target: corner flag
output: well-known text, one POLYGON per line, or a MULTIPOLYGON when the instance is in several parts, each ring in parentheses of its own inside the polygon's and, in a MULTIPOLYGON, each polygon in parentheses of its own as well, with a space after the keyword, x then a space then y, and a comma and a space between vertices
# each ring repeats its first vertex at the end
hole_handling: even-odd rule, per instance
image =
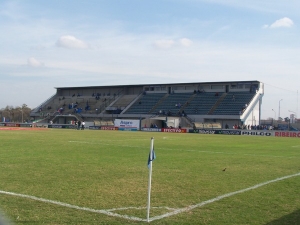
POLYGON ((150 214, 150 202, 151 190, 151 186, 152 170, 152 162, 156 157, 154 150, 154 139, 152 136, 151 140, 150 149, 148 160, 149 175, 148 186, 148 194, 147 211, 147 221, 150 222, 149 218, 150 214))
POLYGON ((150 162, 151 162, 155 159, 156 159, 155 151, 154 150, 154 145, 152 151, 150 151, 148 158, 148 168, 150 168, 150 162))

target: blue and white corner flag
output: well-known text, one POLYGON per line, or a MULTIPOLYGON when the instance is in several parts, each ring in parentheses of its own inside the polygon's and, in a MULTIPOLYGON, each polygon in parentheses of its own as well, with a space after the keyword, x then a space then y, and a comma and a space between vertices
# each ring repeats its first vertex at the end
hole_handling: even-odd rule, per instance
POLYGON ((149 153, 148 160, 148 168, 150 168, 150 163, 155 159, 156 159, 155 151, 154 150, 154 145, 153 148, 149 153))
POLYGON ((154 150, 154 139, 152 136, 151 140, 150 149, 148 160, 149 175, 148 186, 148 194, 147 211, 147 221, 150 222, 150 217, 149 219, 150 213, 150 202, 151 190, 151 186, 152 170, 152 162, 156 157, 154 150))

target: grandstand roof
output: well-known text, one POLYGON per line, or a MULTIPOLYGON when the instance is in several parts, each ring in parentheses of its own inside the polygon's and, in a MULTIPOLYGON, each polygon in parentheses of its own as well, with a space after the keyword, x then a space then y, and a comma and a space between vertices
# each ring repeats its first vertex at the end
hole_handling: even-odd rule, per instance
POLYGON ((201 84, 210 84, 225 83, 223 84, 229 83, 227 84, 234 83, 258 83, 261 81, 254 80, 250 80, 248 81, 224 81, 206 82, 196 82, 178 83, 164 83, 146 84, 136 84, 118 85, 113 85, 91 86, 87 86, 67 87, 55 87, 55 89, 73 89, 92 88, 111 87, 129 87, 144 86, 148 86, 167 85, 182 85, 201 84))

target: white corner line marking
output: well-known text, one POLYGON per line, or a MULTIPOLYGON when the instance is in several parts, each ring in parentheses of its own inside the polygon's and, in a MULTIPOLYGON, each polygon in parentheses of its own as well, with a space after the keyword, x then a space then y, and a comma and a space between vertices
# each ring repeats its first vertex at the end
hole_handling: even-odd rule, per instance
POLYGON ((189 207, 182 208, 175 210, 172 212, 150 218, 150 221, 152 221, 175 215, 181 213, 189 211, 195 208, 204 206, 204 205, 218 201, 224 198, 225 198, 238 194, 246 192, 251 190, 256 189, 265 185, 279 181, 294 177, 299 176, 300 176, 300 173, 296 173, 298 174, 294 174, 278 178, 255 185, 251 187, 233 192, 225 194, 209 200, 193 205, 187 206, 189 207))
MULTIPOLYGON (((110 216, 117 217, 134 221, 148 222, 147 219, 142 219, 142 218, 114 213, 111 211, 119 210, 134 209, 142 209, 145 207, 129 207, 119 208, 104 210, 98 210, 85 207, 82 207, 61 202, 37 197, 33 196, 0 190, 0 194, 3 194, 26 198, 42 202, 49 203, 65 207, 86 211, 103 214, 110 216)), ((176 209, 168 209, 173 210, 172 212, 149 218, 149 222, 156 220, 162 219, 168 217, 181 213, 189 211, 195 208, 201 207, 210 203, 212 203, 231 196, 249 191, 263 186, 272 183, 290 178, 300 176, 300 173, 294 174, 278 178, 255 185, 251 187, 222 195, 218 196, 217 197, 197 204, 182 208, 176 209)), ((164 207, 167 208, 169 207, 164 207)))
POLYGON ((135 221, 146 221, 146 219, 143 219, 136 217, 126 215, 122 215, 115 213, 113 213, 107 210, 98 210, 85 207, 82 207, 61 202, 57 201, 51 200, 46 199, 33 196, 15 193, 13 192, 9 192, 0 190, 0 194, 3 194, 15 196, 19 197, 26 198, 42 202, 49 203, 61 206, 75 209, 79 210, 86 211, 103 214, 110 216, 119 217, 135 221))

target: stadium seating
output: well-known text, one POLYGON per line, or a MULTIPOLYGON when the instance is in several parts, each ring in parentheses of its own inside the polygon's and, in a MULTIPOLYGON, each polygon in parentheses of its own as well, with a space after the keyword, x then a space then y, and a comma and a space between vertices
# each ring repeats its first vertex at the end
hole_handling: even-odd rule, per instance
POLYGON ((216 108, 213 112, 212 115, 241 115, 245 109, 246 108, 246 104, 249 105, 250 101, 251 101, 255 94, 256 93, 242 92, 230 92, 232 93, 227 93, 227 95, 225 97, 216 108))
POLYGON ((164 111, 172 115, 178 115, 180 111, 184 108, 185 105, 188 101, 193 95, 193 93, 175 93, 168 95, 157 104, 155 108, 151 111, 153 113, 161 111, 164 111))
POLYGON ((166 94, 164 93, 155 93, 151 94, 145 94, 140 97, 124 114, 148 114, 158 103, 166 94))
POLYGON ((203 92, 205 93, 200 93, 194 94, 193 98, 189 101, 188 105, 184 108, 184 112, 189 115, 190 114, 204 115, 208 113, 213 106, 214 106, 219 99, 222 94, 223 93, 219 93, 218 97, 217 95, 216 97, 214 92, 203 92))

